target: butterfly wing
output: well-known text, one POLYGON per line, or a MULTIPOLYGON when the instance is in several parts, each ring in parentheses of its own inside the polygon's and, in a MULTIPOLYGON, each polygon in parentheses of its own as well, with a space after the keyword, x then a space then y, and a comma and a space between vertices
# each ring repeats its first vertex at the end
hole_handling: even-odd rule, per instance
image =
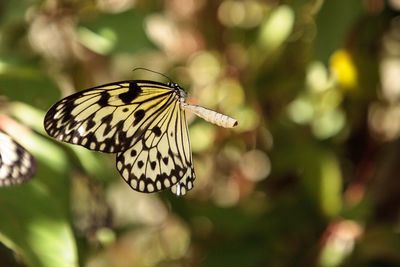
POLYGON ((185 111, 180 108, 180 105, 176 98, 171 98, 166 104, 166 108, 155 113, 149 126, 144 132, 142 137, 137 139, 135 143, 130 148, 123 152, 117 154, 117 169, 128 184, 135 190, 148 193, 155 192, 168 188, 174 187, 183 180, 183 190, 178 190, 178 196, 180 191, 186 191, 192 188, 195 175, 192 160, 185 115, 185 111))
POLYGON ((32 155, 28 151, 6 134, 0 131, 0 187, 2 187, 19 184, 29 181, 36 173, 36 163, 32 155))
POLYGON ((147 128, 150 121, 148 118, 158 109, 163 109, 166 102, 173 94, 173 90, 164 84, 150 81, 121 81, 123 82, 112 83, 92 88, 76 93, 61 100, 51 107, 45 116, 44 125, 46 132, 51 136, 59 140, 73 144, 77 144, 93 150, 111 153, 120 152, 130 147, 136 138, 142 135, 143 130, 147 128))
POLYGON ((45 117, 44 124, 47 133, 58 140, 83 146, 89 149, 111 153, 117 153, 117 169, 128 184, 134 189, 141 192, 155 192, 172 187, 172 191, 178 195, 182 195, 192 188, 195 177, 193 166, 185 114, 175 93, 175 89, 160 83, 149 81, 123 81, 104 85, 79 92, 61 100, 50 108, 45 117))
POLYGON ((180 151, 182 151, 184 155, 185 161, 186 159, 189 165, 190 163, 190 167, 186 168, 186 172, 185 173, 178 183, 171 187, 171 191, 178 196, 185 195, 188 191, 192 189, 194 185, 193 185, 195 178, 194 168, 193 167, 192 156, 189 137, 188 133, 188 129, 185 111, 181 109, 178 119, 177 135, 181 141, 177 142, 182 145, 180 151))

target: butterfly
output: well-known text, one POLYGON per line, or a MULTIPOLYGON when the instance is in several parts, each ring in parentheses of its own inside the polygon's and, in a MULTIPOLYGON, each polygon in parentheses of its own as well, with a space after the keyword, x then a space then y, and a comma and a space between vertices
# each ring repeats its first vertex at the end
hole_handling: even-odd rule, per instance
POLYGON ((47 113, 44 120, 44 128, 49 135, 60 141, 80 145, 92 150, 116 154, 116 167, 123 179, 136 191, 148 193, 156 192, 169 188, 177 195, 183 195, 192 188, 195 177, 185 111, 190 111, 210 122, 228 128, 236 126, 238 121, 227 116, 199 106, 191 105, 186 103, 187 94, 184 89, 170 80, 167 84, 148 80, 127 80, 102 85, 81 91, 64 98, 52 106, 47 113))
POLYGON ((36 163, 32 155, 23 147, 15 141, 8 135, 0 130, 0 187, 5 187, 19 184, 24 183, 28 181, 35 175, 36 171, 36 163))

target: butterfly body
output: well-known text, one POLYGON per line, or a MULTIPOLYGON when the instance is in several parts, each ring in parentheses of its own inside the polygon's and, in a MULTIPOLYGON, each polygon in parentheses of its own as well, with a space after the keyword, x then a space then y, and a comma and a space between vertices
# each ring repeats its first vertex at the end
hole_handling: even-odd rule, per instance
POLYGON ((128 80, 95 87, 76 93, 61 100, 51 107, 47 113, 44 122, 44 126, 48 134, 58 140, 83 146, 89 149, 109 153, 116 153, 116 165, 119 172, 124 179, 134 190, 147 193, 156 192, 170 187, 176 195, 182 195, 192 188, 195 177, 193 166, 185 112, 187 95, 184 89, 177 84, 171 82, 167 84, 145 80, 128 80))

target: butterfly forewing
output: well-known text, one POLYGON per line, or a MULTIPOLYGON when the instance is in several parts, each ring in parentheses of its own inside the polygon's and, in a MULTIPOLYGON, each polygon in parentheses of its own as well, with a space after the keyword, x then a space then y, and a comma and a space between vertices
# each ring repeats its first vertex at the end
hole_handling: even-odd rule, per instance
POLYGON ((141 131, 147 127, 146 123, 148 123, 147 117, 151 115, 154 109, 160 108, 172 94, 174 90, 160 83, 144 81, 123 81, 121 82, 108 84, 79 92, 61 100, 50 108, 46 115, 44 122, 45 129, 49 135, 61 141, 80 145, 92 150, 113 153, 120 152, 126 149, 131 145, 135 137, 141 136, 141 131))
POLYGON ((10 137, 6 134, 0 131, 0 187, 8 186, 12 185, 19 184, 29 181, 33 177, 36 172, 36 163, 32 155, 24 148, 16 142, 10 137))

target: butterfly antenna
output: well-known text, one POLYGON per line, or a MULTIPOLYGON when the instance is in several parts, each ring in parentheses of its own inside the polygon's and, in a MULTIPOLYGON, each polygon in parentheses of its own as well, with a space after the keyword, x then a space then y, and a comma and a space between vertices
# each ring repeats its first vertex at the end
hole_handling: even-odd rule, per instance
POLYGON ((171 79, 169 77, 162 73, 155 71, 145 68, 141 67, 138 67, 134 69, 131 71, 142 70, 148 71, 153 73, 158 74, 166 78, 171 82, 169 83, 173 83, 171 79))

